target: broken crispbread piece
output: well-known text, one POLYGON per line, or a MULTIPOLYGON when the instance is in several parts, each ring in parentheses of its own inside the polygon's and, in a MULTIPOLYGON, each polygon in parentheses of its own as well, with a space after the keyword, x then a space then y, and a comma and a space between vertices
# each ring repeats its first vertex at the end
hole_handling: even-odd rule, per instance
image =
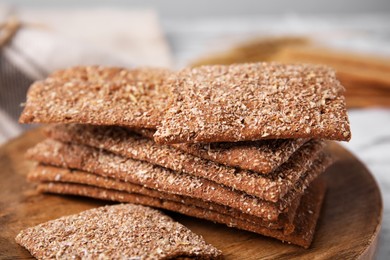
POLYGON ((129 69, 110 67, 91 66, 89 67, 76 67, 56 72, 44 80, 35 82, 29 89, 25 108, 19 119, 21 123, 76 123, 102 125, 121 125, 129 127, 154 128, 160 123, 160 119, 165 108, 169 93, 167 80, 172 73, 165 69, 149 68, 129 69))
POLYGON ((197 207, 162 199, 156 199, 152 197, 144 196, 135 196, 129 193, 113 190, 106 189, 85 185, 65 183, 41 183, 38 187, 39 191, 61 194, 66 194, 84 196, 106 200, 136 203, 147 205, 154 207, 163 208, 183 214, 224 224, 228 226, 253 232, 278 239, 284 242, 290 243, 301 246, 305 248, 309 247, 312 241, 325 193, 325 183, 321 180, 317 180, 305 191, 293 222, 296 227, 293 232, 289 234, 285 234, 283 229, 270 229, 259 225, 255 225, 251 222, 235 218, 229 215, 222 214, 212 210, 207 210, 197 207))
POLYGON ((64 259, 164 259, 178 257, 198 257, 202 259, 214 259, 221 256, 221 251, 206 243, 203 238, 159 211, 145 206, 129 204, 119 204, 91 209, 74 215, 63 217, 21 231, 16 238, 17 243, 29 250, 32 255, 39 259, 49 259, 53 258, 64 259))
POLYGON ((336 78, 334 71, 324 66, 303 64, 299 65, 271 63, 250 63, 244 64, 205 66, 194 68, 187 68, 179 72, 173 85, 171 106, 165 113, 161 124, 154 135, 154 139, 158 143, 170 144, 175 143, 196 143, 250 141, 250 140, 292 138, 319 138, 346 141, 350 139, 350 130, 343 93, 344 89, 336 78))
MULTIPOLYGON (((127 158, 144 161, 176 171, 203 178, 213 181, 268 201, 276 202, 284 196, 295 186, 298 181, 307 171, 318 156, 324 146, 324 142, 319 140, 313 140, 306 143, 297 151, 291 155, 290 159, 273 172, 266 176, 257 173, 229 167, 207 160, 196 157, 166 145, 159 145, 148 139, 142 137, 131 132, 124 128, 81 125, 57 125, 48 127, 46 131, 49 137, 67 143, 86 145, 100 149, 104 149, 108 151, 127 158)), ((261 159, 254 156, 248 159, 254 160, 261 159)))

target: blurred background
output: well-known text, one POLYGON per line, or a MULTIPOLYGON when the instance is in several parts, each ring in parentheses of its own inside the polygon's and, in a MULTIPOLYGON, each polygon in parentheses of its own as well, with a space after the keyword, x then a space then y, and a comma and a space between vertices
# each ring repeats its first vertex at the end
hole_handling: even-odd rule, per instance
POLYGON ((340 80, 347 90, 346 95, 353 136, 351 142, 343 145, 353 152, 370 168, 380 185, 384 199, 384 220, 379 249, 378 258, 385 259, 390 256, 390 143, 390 0, 338 0, 316 1, 305 0, 283 1, 246 0, 236 1, 216 0, 212 1, 148 0, 106 1, 78 0, 1 0, 0 8, 0 144, 17 136, 29 127, 17 124, 28 87, 34 81, 45 77, 54 70, 75 65, 95 64, 125 66, 160 66, 179 69, 185 66, 198 66, 204 64, 226 64, 240 62, 267 61, 321 63, 334 67, 340 80))

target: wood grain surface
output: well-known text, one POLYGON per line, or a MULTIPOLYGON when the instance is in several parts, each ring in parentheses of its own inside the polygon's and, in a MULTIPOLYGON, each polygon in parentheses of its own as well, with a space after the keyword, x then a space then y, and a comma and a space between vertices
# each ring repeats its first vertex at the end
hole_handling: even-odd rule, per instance
MULTIPOLYGON (((370 173, 354 156, 337 144, 331 142, 328 147, 339 160, 325 174, 328 184, 328 189, 325 201, 313 243, 311 248, 306 250, 292 245, 284 244, 279 241, 248 232, 205 221, 168 212, 172 216, 195 232, 204 236, 207 241, 223 251, 225 259, 369 259, 374 256, 381 224, 382 210, 382 201, 378 187, 370 173)), ((34 191, 34 185, 26 182, 25 177, 28 171, 33 164, 24 159, 24 152, 44 137, 39 130, 32 130, 6 144, 0 148, 0 170, 1 174, 0 191, 0 259, 31 259, 29 252, 16 244, 14 238, 20 230, 61 216, 73 214, 97 206, 109 204, 108 202, 71 196, 64 196, 40 194, 34 191)))
POLYGON ((353 52, 343 51, 320 45, 311 39, 306 37, 283 36, 281 37, 268 37, 248 40, 234 46, 229 50, 218 53, 210 54, 202 59, 202 57, 191 64, 194 66, 213 64, 225 64, 266 61, 270 62, 275 61, 285 63, 300 63, 323 64, 332 67, 336 72, 336 76, 347 90, 345 94, 347 106, 349 108, 380 107, 390 107, 390 77, 388 76, 390 72, 390 59, 385 56, 381 57, 357 52, 353 52))

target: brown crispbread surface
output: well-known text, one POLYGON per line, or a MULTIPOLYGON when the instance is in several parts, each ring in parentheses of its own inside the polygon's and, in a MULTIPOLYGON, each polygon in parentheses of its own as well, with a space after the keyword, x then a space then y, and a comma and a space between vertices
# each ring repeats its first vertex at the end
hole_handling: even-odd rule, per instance
POLYGON ((156 131, 156 129, 148 128, 150 129, 146 128, 128 128, 130 131, 138 134, 144 137, 149 139, 153 139, 153 137, 156 131))
MULTIPOLYGON (((222 143, 196 144, 173 144, 172 146, 186 153, 221 164, 242 169, 250 170, 258 173, 267 174, 272 172, 283 163, 287 161, 293 153, 310 139, 299 138, 293 139, 265 140, 250 142, 222 143)), ((154 149, 160 149, 167 152, 173 150, 164 145, 154 144, 152 140, 148 141, 144 140, 137 135, 150 139, 154 132, 150 129, 128 129, 119 127, 109 126, 100 126, 73 124, 59 124, 46 127, 46 132, 49 137, 66 142, 76 139, 77 142, 92 143, 88 145, 96 147, 98 141, 102 142, 102 146, 114 143, 118 144, 119 149, 123 149, 127 142, 138 143, 149 146, 154 149), (120 143, 126 140, 125 144, 120 143)), ((175 152, 177 156, 182 153, 175 152)), ((132 149, 128 148, 130 154, 132 149)), ((136 148, 140 147, 142 145, 137 145, 136 148)))
POLYGON ((51 139, 47 139, 28 151, 28 156, 33 159, 42 163, 67 168, 77 169, 120 180, 143 185, 149 188, 175 194, 188 196, 232 207, 244 212, 272 221, 277 220, 279 215, 290 205, 292 201, 300 195, 311 181, 324 171, 331 161, 328 155, 324 154, 313 163, 307 174, 310 178, 303 177, 292 190, 276 203, 267 201, 257 198, 205 179, 190 175, 173 171, 144 162, 121 157, 105 151, 86 146, 70 144, 65 144, 51 139))
POLYGON ((287 161, 293 153, 309 140, 308 138, 298 138, 296 139, 279 139, 241 142, 196 144, 185 143, 181 144, 173 144, 173 146, 187 153, 228 166, 235 167, 264 174, 270 173, 276 170, 279 166, 287 161))
POLYGON ((299 65, 271 63, 249 63, 243 64, 204 66, 193 68, 187 68, 177 73, 176 80, 173 84, 171 106, 164 115, 162 122, 154 136, 155 141, 159 143, 198 143, 248 141, 264 139, 299 138, 319 138, 337 140, 349 140, 351 136, 343 93, 344 89, 336 78, 334 71, 324 66, 303 64, 299 65))
POLYGON ((291 194, 288 200, 277 203, 268 202, 231 189, 208 180, 181 173, 176 172, 144 162, 130 159, 119 156, 97 149, 85 146, 70 144, 65 144, 53 140, 47 139, 34 147, 28 151, 28 156, 32 159, 45 164, 68 168, 77 169, 116 179, 141 185, 153 189, 173 194, 190 196, 196 198, 232 207, 237 209, 271 221, 277 220, 279 215, 299 194, 291 194))
MULTIPOLYGON (((173 170, 204 178, 244 192, 268 201, 276 202, 287 194, 296 184, 299 179, 305 174, 324 146, 324 142, 317 140, 312 140, 301 147, 297 152, 292 155, 290 160, 283 164, 274 172, 268 176, 263 175, 218 164, 208 160, 198 158, 166 145, 159 145, 150 140, 130 132, 123 128, 80 125, 58 125, 48 127, 46 131, 49 137, 65 142, 70 142, 90 146, 97 148, 106 150, 124 157, 144 161, 173 170)), ((251 160, 257 160, 253 156, 251 160)))
POLYGON ((227 215, 221 214, 212 210, 208 210, 180 203, 164 200, 160 200, 150 197, 137 195, 137 197, 129 193, 119 191, 104 189, 86 185, 63 183, 42 183, 37 187, 41 192, 46 192, 84 196, 106 200, 136 203, 166 209, 190 216, 209 220, 215 222, 225 224, 229 226, 253 232, 278 239, 284 242, 290 243, 308 248, 312 241, 325 192, 325 184, 319 180, 313 183, 306 191, 299 206, 294 222, 297 227, 292 233, 286 235, 283 230, 274 229, 270 229, 245 221, 227 215))
POLYGON ((294 229, 293 220, 301 198, 299 197, 292 202, 286 213, 280 214, 277 221, 268 221, 258 217, 248 214, 227 206, 192 198, 188 196, 182 196, 159 191, 151 189, 135 184, 121 181, 85 172, 43 165, 39 165, 28 173, 28 180, 35 182, 55 182, 81 184, 105 189, 121 191, 152 197, 158 199, 162 199, 176 202, 198 207, 207 210, 212 210, 222 214, 229 215, 235 218, 252 222, 256 225, 264 226, 268 228, 277 229, 284 228, 285 232, 292 232, 294 229))
MULTIPOLYGON (((250 170, 258 173, 267 174, 275 171, 278 167, 289 159, 291 155, 305 143, 309 141, 309 138, 297 138, 295 139, 279 139, 252 141, 232 142, 194 144, 188 143, 170 144, 174 147, 185 152, 204 159, 213 161, 221 164, 246 170, 250 170)), ((147 138, 152 139, 155 132, 153 129, 141 129, 133 128, 130 130, 147 138)), ((61 131, 61 126, 54 126, 53 130, 61 131)))
POLYGON ((28 91, 26 104, 20 119, 20 123, 76 123, 102 125, 121 125, 129 127, 139 127, 154 128, 160 123, 160 119, 165 109, 169 93, 169 87, 167 82, 172 72, 164 69, 150 68, 131 69, 91 66, 89 67, 76 67, 56 72, 44 80, 35 82, 28 91))
POLYGON ((155 259, 170 259, 176 257, 198 257, 202 259, 213 259, 221 257, 222 253, 211 245, 206 243, 203 238, 158 210, 139 205, 127 204, 120 204, 91 209, 74 215, 62 217, 21 231, 16 238, 17 243, 25 247, 35 257, 39 259, 155 259))
POLYGON ((313 239, 317 223, 320 216, 322 205, 325 197, 326 189, 326 182, 320 178, 314 181, 307 189, 304 196, 302 196, 301 203, 298 209, 295 217, 294 224, 295 229, 293 233, 285 236, 289 240, 293 239, 295 244, 299 244, 308 249, 313 239), (297 236, 294 234, 300 234, 297 236))

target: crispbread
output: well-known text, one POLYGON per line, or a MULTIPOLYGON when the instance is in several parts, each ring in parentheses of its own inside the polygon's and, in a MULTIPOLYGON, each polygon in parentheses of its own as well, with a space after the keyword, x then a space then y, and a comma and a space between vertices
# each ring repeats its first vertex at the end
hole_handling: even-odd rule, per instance
POLYGON ((193 68, 187 68, 179 72, 173 85, 171 106, 164 115, 162 122, 154 136, 155 141, 159 143, 189 143, 230 142, 250 140, 291 138, 320 138, 338 140, 350 140, 350 131, 343 93, 344 89, 336 78, 334 71, 324 66, 303 64, 299 65, 271 63, 249 63, 243 64, 204 66, 193 68))
POLYGON ((325 192, 325 183, 319 180, 314 182, 306 191, 302 199, 294 222, 297 228, 289 235, 284 234, 283 230, 273 229, 269 229, 249 222, 234 218, 228 215, 220 214, 212 210, 208 210, 171 201, 157 199, 150 197, 139 195, 135 196, 129 193, 112 190, 104 189, 86 185, 63 183, 42 183, 37 187, 41 192, 46 192, 84 196, 106 200, 136 203, 166 209, 190 216, 209 220, 215 222, 225 224, 229 226, 257 233, 278 239, 284 242, 290 243, 307 248, 310 246, 315 230, 325 192))
POLYGON ((255 141, 222 143, 194 144, 187 143, 179 144, 173 144, 173 146, 187 153, 225 165, 239 168, 265 174, 274 172, 277 168, 288 160, 293 153, 309 140, 308 138, 298 138, 296 139, 279 139, 255 141))
MULTIPOLYGON (((123 128, 80 125, 57 125, 47 128, 48 136, 57 140, 90 146, 109 151, 127 158, 145 161, 157 165, 173 170, 204 178, 233 188, 268 201, 276 202, 287 194, 296 184, 301 177, 305 174, 324 146, 324 142, 317 140, 313 140, 304 145, 295 153, 291 157, 291 159, 281 166, 274 172, 270 176, 266 176, 243 170, 239 170, 196 157, 178 150, 169 146, 156 144, 152 141, 132 133, 123 128)), ((253 156, 251 160, 257 160, 253 156)))
POLYGON ((179 257, 198 257, 202 259, 213 259, 221 257, 221 251, 206 243, 203 238, 158 210, 139 205, 127 204, 120 204, 91 209, 74 215, 62 217, 21 231, 16 237, 16 241, 30 251, 33 256, 40 259, 168 259, 179 257))
POLYGON ((101 125, 121 125, 131 127, 138 127, 155 128, 159 123, 165 108, 169 92, 167 81, 171 74, 167 69, 148 68, 133 69, 115 68, 109 68, 97 66, 77 67, 56 72, 45 80, 35 82, 29 89, 25 108, 20 118, 20 122, 25 123, 79 123, 101 125))
POLYGON ((145 186, 149 188, 179 195, 185 195, 224 205, 228 205, 233 208, 273 221, 277 219, 282 210, 289 205, 281 205, 261 200, 233 190, 202 178, 198 178, 187 174, 175 172, 151 164, 122 157, 100 150, 81 145, 65 144, 52 140, 45 140, 28 151, 28 156, 33 159, 42 163, 67 168, 79 169, 85 171, 112 178, 145 186))
POLYGON ((174 194, 188 196, 229 206, 253 215, 272 221, 277 220, 280 213, 290 205, 292 200, 298 197, 312 180, 317 176, 324 171, 331 161, 328 155, 324 154, 317 160, 312 165, 309 171, 311 178, 305 178, 301 181, 282 199, 275 203, 263 200, 232 189, 208 180, 182 173, 176 172, 141 161, 137 161, 112 154, 105 151, 85 146, 70 144, 66 144, 53 140, 47 139, 28 151, 28 156, 33 159, 43 163, 68 168, 73 168, 120 180, 126 181, 146 186, 146 187, 174 194))
MULTIPOLYGON (((198 157, 216 162, 221 164, 246 170, 250 170, 258 173, 267 174, 275 171, 278 167, 289 159, 291 155, 305 143, 309 141, 309 138, 298 138, 294 139, 279 139, 252 141, 232 142, 194 144, 190 143, 171 144, 171 146, 198 157)), ((133 128, 129 130, 152 140, 155 132, 153 129, 142 129, 133 128)), ((61 131, 61 126, 53 126, 50 132, 57 131, 61 131)))
POLYGON ((115 190, 144 195, 150 197, 172 201, 194 206, 208 210, 213 210, 219 213, 232 216, 233 217, 251 222, 257 225, 259 225, 274 229, 284 229, 285 233, 291 232, 294 230, 293 219, 300 201, 300 197, 294 200, 288 209, 288 212, 279 215, 278 221, 268 221, 226 206, 193 198, 187 196, 183 196, 162 192, 144 187, 136 184, 121 181, 85 172, 43 165, 39 165, 28 173, 28 180, 36 182, 56 182, 82 184, 106 189, 115 190))

